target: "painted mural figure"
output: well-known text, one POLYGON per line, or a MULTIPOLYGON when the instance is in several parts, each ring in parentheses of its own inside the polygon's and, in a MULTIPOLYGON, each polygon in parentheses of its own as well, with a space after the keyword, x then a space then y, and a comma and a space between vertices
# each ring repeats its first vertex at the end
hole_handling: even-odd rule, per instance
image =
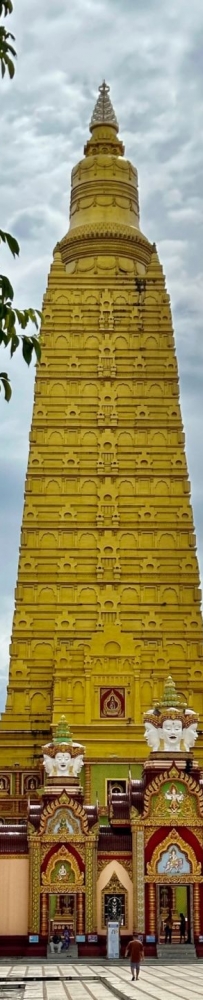
POLYGON ((170 802, 171 812, 176 812, 178 808, 182 802, 184 798, 184 794, 181 792, 179 792, 174 784, 172 784, 169 789, 165 793, 165 799, 166 799, 170 802))
POLYGON ((182 869, 183 863, 183 859, 177 856, 176 847, 172 847, 169 853, 168 859, 164 869, 166 873, 173 873, 174 871, 178 872, 182 869))

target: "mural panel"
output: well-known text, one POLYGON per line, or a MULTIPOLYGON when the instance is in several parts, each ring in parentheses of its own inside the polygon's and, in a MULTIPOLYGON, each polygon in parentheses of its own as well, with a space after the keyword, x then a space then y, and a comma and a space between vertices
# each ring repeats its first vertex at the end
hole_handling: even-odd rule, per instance
POLYGON ((113 718, 125 718, 125 688, 121 687, 117 688, 113 687, 114 688, 100 688, 100 718, 106 718, 108 717, 113 718))

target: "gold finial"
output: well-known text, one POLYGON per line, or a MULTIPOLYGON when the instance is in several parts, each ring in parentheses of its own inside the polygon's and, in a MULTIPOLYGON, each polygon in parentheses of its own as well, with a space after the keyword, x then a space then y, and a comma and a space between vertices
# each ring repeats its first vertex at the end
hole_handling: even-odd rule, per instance
POLYGON ((106 124, 110 125, 115 128, 116 132, 118 132, 119 128, 116 116, 109 96, 110 88, 104 80, 98 89, 99 89, 99 96, 95 105, 92 116, 90 124, 90 131, 92 131, 93 127, 99 124, 106 124))

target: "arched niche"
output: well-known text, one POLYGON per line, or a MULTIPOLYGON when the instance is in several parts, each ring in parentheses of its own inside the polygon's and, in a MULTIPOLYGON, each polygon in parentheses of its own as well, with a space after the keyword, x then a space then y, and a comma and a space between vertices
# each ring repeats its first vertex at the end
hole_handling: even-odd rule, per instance
POLYGON ((87 588, 83 588, 80 592, 79 598, 79 602, 84 605, 88 604, 96 606, 97 602, 97 595, 94 589, 90 587, 85 587, 87 588))
MULTIPOLYGON (((113 879, 117 880, 117 884, 127 896, 126 904, 127 916, 127 926, 122 930, 121 926, 121 935, 126 934, 126 930, 130 935, 133 930, 133 887, 132 880, 128 872, 121 862, 114 859, 105 865, 100 874, 97 883, 97 925, 98 933, 100 934, 104 933, 102 914, 103 900, 103 894, 106 890, 108 894, 108 886, 113 884, 113 879)), ((116 885, 116 880, 114 884, 116 885)))
POLYGON ((56 480, 49 480, 45 487, 45 492, 48 496, 50 494, 54 495, 58 495, 61 491, 60 483, 56 480))
POLYGON ((129 533, 126 533, 121 536, 120 541, 120 548, 123 549, 131 549, 135 547, 135 536, 133 532, 129 533))
POLYGON ((174 549, 176 546, 175 538, 174 537, 171 533, 167 532, 168 533, 164 532, 157 540, 157 547, 160 549, 174 549))
POLYGON ((95 383, 86 383, 81 391, 81 395, 85 398, 97 398, 98 396, 98 385, 95 383))
POLYGON ((60 382, 50 385, 49 392, 49 394, 52 398, 53 396, 60 397, 65 396, 65 388, 63 383, 58 383, 60 382))
POLYGON ((39 548, 55 548, 56 546, 56 538, 54 534, 50 532, 47 532, 43 534, 39 540, 39 548))
POLYGON ((32 657, 42 662, 43 664, 44 660, 51 660, 53 656, 53 650, 51 644, 46 642, 40 642, 34 644, 32 652, 32 657))
POLYGON ((94 497, 97 493, 97 483, 93 480, 85 480, 85 482, 82 482, 80 486, 80 491, 81 495, 90 495, 88 496, 94 495, 94 497))
POLYGON ((47 443, 50 445, 50 444, 57 445, 62 445, 63 441, 63 436, 61 432, 59 431, 54 431, 50 433, 47 443))
POLYGON ((84 684, 79 680, 78 680, 74 683, 73 688, 73 703, 74 707, 82 708, 84 705, 84 684))
POLYGON ((31 714, 35 716, 40 715, 44 715, 45 710, 46 706, 46 696, 45 696, 40 692, 36 692, 30 699, 30 704, 31 714))
POLYGON ((95 537, 91 532, 86 532, 88 533, 84 533, 80 536, 79 543, 79 548, 82 549, 89 549, 89 550, 93 549, 95 550, 97 546, 97 541, 95 537))
POLYGON ((56 599, 56 595, 53 589, 48 587, 44 588, 43 587, 38 596, 38 600, 39 604, 51 604, 55 603, 56 599))
POLYGON ((96 434, 92 431, 87 431, 82 437, 81 441, 82 447, 84 446, 88 448, 89 447, 94 447, 94 449, 97 445, 97 438, 96 434))

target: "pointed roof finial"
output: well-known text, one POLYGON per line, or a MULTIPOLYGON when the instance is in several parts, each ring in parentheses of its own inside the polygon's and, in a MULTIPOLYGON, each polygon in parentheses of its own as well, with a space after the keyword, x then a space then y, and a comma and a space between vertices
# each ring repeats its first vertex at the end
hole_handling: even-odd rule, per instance
POLYGON ((64 715, 62 715, 60 721, 59 720, 56 730, 56 732, 53 743, 57 744, 68 743, 72 742, 69 727, 67 723, 66 719, 64 715))
POLYGON ((99 89, 99 96, 95 105, 91 119, 90 126, 90 130, 91 132, 93 127, 99 124, 106 124, 110 125, 115 128, 118 133, 119 128, 116 116, 109 96, 110 88, 104 80, 98 89, 99 89))
POLYGON ((178 708, 184 707, 185 703, 181 703, 180 697, 177 692, 175 683, 172 677, 169 675, 165 682, 164 687, 163 699, 160 706, 167 707, 165 706, 176 707, 180 707, 178 708))

